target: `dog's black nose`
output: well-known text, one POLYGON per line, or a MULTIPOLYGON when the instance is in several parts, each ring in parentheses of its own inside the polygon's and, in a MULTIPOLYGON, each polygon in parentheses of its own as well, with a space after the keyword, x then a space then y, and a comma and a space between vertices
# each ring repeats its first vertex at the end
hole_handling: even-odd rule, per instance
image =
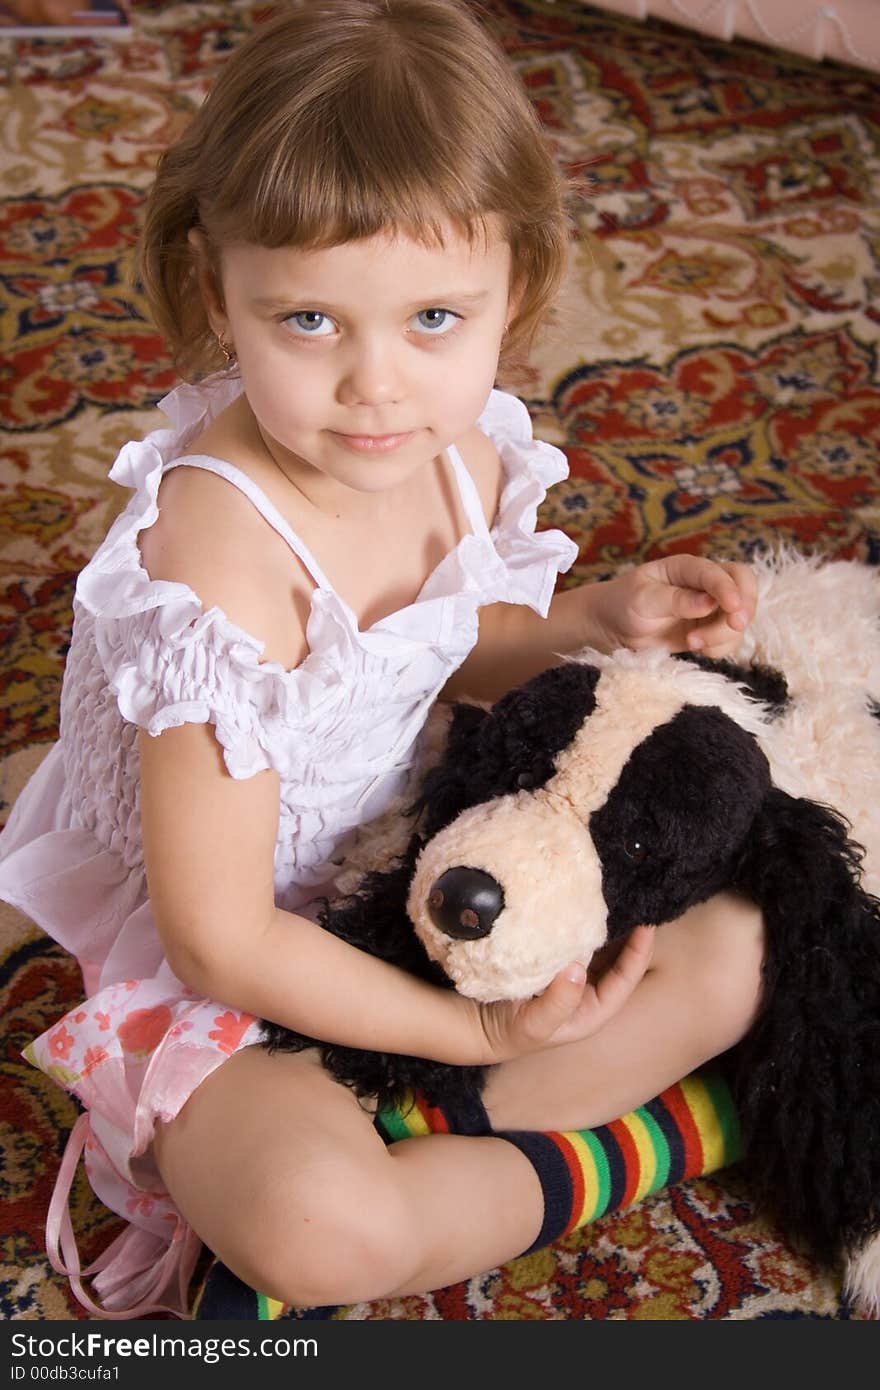
POLYGON ((477 939, 489 934, 496 919, 504 907, 503 889, 492 876, 482 870, 457 865, 443 873, 434 883, 428 898, 429 914, 436 927, 454 939, 466 940, 477 939))

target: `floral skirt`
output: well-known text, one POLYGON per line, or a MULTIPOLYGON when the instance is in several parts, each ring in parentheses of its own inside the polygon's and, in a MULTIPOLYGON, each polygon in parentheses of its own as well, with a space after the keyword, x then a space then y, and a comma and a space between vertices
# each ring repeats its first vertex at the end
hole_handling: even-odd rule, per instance
POLYGON ((25 1049, 24 1057, 75 1096, 84 1107, 68 1142, 47 1217, 47 1247, 52 1267, 68 1276, 77 1299, 97 1317, 130 1318, 166 1310, 185 1317, 187 1288, 201 1244, 166 1192, 151 1152, 156 1121, 172 1121, 197 1086, 232 1054, 260 1040, 261 1026, 254 1017, 189 992, 164 963, 155 977, 109 985, 72 1010, 25 1049), (70 1187, 81 1154, 93 1189, 106 1206, 129 1221, 129 1226, 92 1266, 82 1270, 67 1209, 70 1187), (93 1274, 97 1303, 83 1290, 81 1275, 93 1274))

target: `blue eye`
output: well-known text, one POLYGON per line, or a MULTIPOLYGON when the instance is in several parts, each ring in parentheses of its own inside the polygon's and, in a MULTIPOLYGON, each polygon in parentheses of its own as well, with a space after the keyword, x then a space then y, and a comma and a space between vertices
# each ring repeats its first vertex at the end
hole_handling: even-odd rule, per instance
POLYGON ((460 317, 452 311, 440 308, 432 307, 418 313, 415 317, 415 321, 421 329, 426 330, 428 335, 437 336, 442 336, 451 330, 460 317))
POLYGON ((321 337, 326 336, 334 331, 333 322, 325 315, 317 311, 303 311, 292 315, 284 320, 285 325, 293 330, 305 336, 321 337))

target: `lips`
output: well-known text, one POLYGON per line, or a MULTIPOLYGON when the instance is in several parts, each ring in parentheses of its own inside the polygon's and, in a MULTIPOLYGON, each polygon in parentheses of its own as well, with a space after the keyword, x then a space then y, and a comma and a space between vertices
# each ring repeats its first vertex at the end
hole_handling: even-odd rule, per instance
POLYGON ((392 451, 400 447, 413 437, 414 431, 402 433, 375 435, 346 434, 333 431, 333 435, 343 446, 356 452, 367 453, 384 453, 392 451))

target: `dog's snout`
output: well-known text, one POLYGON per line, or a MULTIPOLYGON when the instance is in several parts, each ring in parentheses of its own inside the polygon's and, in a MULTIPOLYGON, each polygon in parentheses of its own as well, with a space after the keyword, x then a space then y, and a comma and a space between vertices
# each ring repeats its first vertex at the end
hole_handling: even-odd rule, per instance
POLYGON ((477 939, 488 935, 504 906, 504 896, 500 884, 489 874, 481 870, 465 866, 456 866, 445 871, 434 883, 428 896, 428 908, 431 919, 437 928, 454 939, 467 940, 477 939))

